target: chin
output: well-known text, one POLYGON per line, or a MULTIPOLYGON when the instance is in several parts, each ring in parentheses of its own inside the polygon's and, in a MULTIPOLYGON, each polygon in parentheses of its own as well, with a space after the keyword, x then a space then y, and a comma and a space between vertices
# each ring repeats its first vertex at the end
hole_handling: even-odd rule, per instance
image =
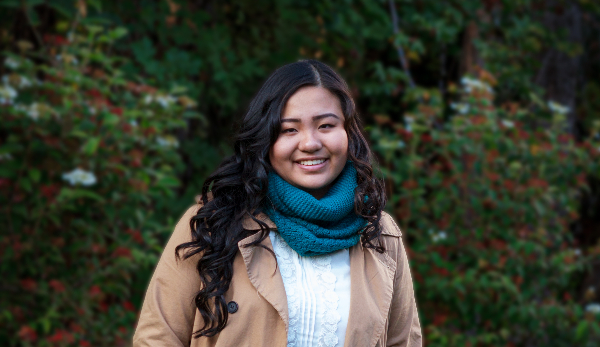
POLYGON ((314 191, 318 191, 323 189, 327 187, 329 185, 327 184, 322 184, 321 182, 312 184, 307 182, 307 183, 297 185, 298 188, 309 192, 314 191))

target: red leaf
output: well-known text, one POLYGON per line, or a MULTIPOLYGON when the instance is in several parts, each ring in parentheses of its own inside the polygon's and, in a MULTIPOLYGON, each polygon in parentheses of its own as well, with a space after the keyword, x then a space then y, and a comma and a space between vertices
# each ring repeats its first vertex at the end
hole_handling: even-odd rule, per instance
POLYGON ((19 331, 18 335, 21 340, 31 342, 35 342, 37 339, 37 333, 34 329, 29 326, 22 326, 19 331))
POLYGON ((144 240, 140 231, 139 230, 131 229, 127 229, 126 232, 128 234, 132 237, 134 241, 140 244, 144 244, 144 240))
POLYGON ((74 339, 73 335, 68 332, 64 330, 58 330, 51 336, 47 338, 47 342, 60 343, 60 342, 73 343, 74 339))
POLYGON ((122 116, 123 112, 122 108, 118 107, 111 107, 110 106, 109 111, 118 116, 122 116))
POLYGON ((5 187, 10 187, 11 183, 11 180, 6 178, 0 178, 0 188, 5 187))
POLYGON ((125 247, 117 247, 113 252, 113 257, 120 257, 131 258, 131 250, 125 247))
POLYGON ((129 301, 124 301, 122 305, 127 311, 135 312, 136 310, 133 304, 129 301))
POLYGON ((89 296, 92 297, 96 297, 102 295, 103 292, 101 290, 99 286, 95 285, 94 285, 92 286, 91 286, 88 292, 89 296))
POLYGON ((20 280, 21 287, 25 290, 28 291, 35 291, 37 288, 37 282, 34 280, 30 278, 26 278, 28 279, 24 279, 20 280))
POLYGON ((60 188, 58 185, 52 184, 50 185, 44 185, 40 187, 41 194, 47 199, 47 200, 52 201, 55 199, 60 188))
POLYGON ((49 282, 49 286, 55 291, 59 293, 63 292, 65 291, 65 287, 63 283, 58 280, 50 280, 49 282))
POLYGON ((47 44, 51 45, 60 46, 66 45, 70 42, 64 37, 59 35, 47 34, 43 34, 43 39, 47 44))
POLYGON ((406 180, 402 185, 403 188, 408 189, 408 190, 417 188, 419 185, 417 181, 412 179, 410 180, 406 180))

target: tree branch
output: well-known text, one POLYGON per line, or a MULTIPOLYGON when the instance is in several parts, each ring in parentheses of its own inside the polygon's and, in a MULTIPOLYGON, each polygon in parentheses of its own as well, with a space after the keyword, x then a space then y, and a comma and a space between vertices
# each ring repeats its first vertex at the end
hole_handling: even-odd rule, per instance
MULTIPOLYGON (((405 53, 402 47, 394 41, 394 45, 397 51, 401 65, 408 79, 409 84, 410 88, 415 88, 415 84, 409 69, 406 59, 405 53)), ((399 24, 396 7, 395 6, 394 0, 389 0, 389 6, 390 12, 392 19, 393 30, 395 35, 396 35, 400 32, 399 28, 399 24)))

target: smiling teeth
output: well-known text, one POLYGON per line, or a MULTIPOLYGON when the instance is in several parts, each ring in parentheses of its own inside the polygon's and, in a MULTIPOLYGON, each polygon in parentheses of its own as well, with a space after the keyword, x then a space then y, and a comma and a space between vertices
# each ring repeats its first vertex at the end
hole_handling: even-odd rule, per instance
POLYGON ((300 164, 303 165, 308 166, 317 165, 322 163, 325 162, 325 159, 319 159, 321 160, 316 160, 300 161, 300 164))

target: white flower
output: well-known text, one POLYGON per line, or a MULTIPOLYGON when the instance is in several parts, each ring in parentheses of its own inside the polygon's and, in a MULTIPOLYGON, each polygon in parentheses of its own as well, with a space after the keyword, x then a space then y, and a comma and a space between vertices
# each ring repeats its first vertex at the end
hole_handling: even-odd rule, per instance
POLYGON ((26 112, 29 117, 34 120, 37 120, 39 117, 39 107, 37 103, 32 103, 27 109, 26 107, 26 112))
POLYGON ((406 131, 411 132, 412 132, 412 125, 414 122, 414 118, 410 116, 405 116, 404 119, 406 124, 405 129, 406 131))
POLYGON ((32 86, 32 82, 26 77, 17 75, 18 74, 13 74, 11 75, 6 75, 2 76, 2 81, 5 86, 10 85, 10 82, 13 82, 13 86, 14 85, 18 88, 26 88, 32 86))
POLYGON ((0 154, 0 161, 8 160, 12 160, 13 159, 11 154, 9 153, 2 153, 4 154, 0 154))
POLYGON ((88 111, 91 115, 95 115, 96 114, 96 110, 95 108, 90 106, 89 108, 88 106, 88 111))
POLYGON ((442 230, 443 231, 436 232, 432 229, 428 229, 430 230, 428 231, 431 236, 433 242, 438 242, 447 238, 447 236, 446 232, 442 230))
POLYGON ((172 136, 160 137, 161 136, 157 137, 157 142, 159 146, 164 147, 172 147, 177 148, 179 145, 178 140, 174 137, 172 136))
POLYGON ((17 69, 20 65, 19 61, 16 60, 11 57, 7 57, 4 63, 4 65, 11 69, 17 69))
POLYGON ((576 257, 577 255, 578 257, 582 255, 582 253, 581 249, 577 248, 573 250, 573 251, 576 257))
POLYGON ((143 103, 144 102, 146 104, 150 104, 153 100, 153 99, 152 95, 148 94, 144 97, 143 103))
POLYGON ((72 171, 62 175, 63 180, 68 181, 71 185, 75 185, 80 184, 84 186, 90 186, 94 185, 97 181, 96 176, 91 172, 86 171, 79 168, 77 168, 72 171))
POLYGON ((554 113, 565 115, 568 113, 569 113, 570 109, 569 107, 565 106, 553 101, 549 101, 548 104, 549 109, 554 113))
POLYGON ((32 86, 32 82, 26 77, 22 76, 20 76, 20 80, 19 85, 20 88, 26 88, 32 86))
POLYGON ((588 312, 589 312, 593 314, 597 314, 600 313, 600 304, 596 303, 591 303, 587 305, 585 309, 587 313, 588 312))
POLYGON ((137 121, 136 120, 132 120, 129 122, 132 127, 137 127, 138 125, 137 121))
POLYGON ((166 108, 176 101, 176 99, 169 95, 162 96, 160 95, 156 97, 156 101, 164 108, 166 108))
POLYGON ((12 87, 8 84, 5 83, 4 85, 0 86, 0 105, 5 104, 12 104, 14 100, 18 95, 17 91, 12 87))
POLYGON ((493 92, 493 90, 490 85, 482 81, 477 79, 471 78, 465 76, 461 79, 461 83, 463 86, 465 92, 470 93, 474 90, 484 90, 491 93, 493 92))
POLYGON ((451 108, 461 114, 466 114, 468 113, 470 109, 470 105, 466 103, 451 103, 450 106, 451 108))
POLYGON ((514 126, 514 122, 506 119, 502 119, 501 122, 504 127, 509 128, 513 128, 514 126))
MULTIPOLYGON (((78 65, 78 61, 76 57, 71 55, 65 55, 64 60, 67 63, 69 63, 73 65, 78 65)), ((56 55, 55 59, 60 62, 63 61, 63 56, 59 54, 60 55, 56 55)))
POLYGON ((35 120, 39 119, 40 112, 41 108, 39 104, 38 103, 34 103, 30 105, 23 105, 19 104, 15 105, 15 109, 19 111, 24 112, 26 113, 28 117, 35 121, 35 120))

